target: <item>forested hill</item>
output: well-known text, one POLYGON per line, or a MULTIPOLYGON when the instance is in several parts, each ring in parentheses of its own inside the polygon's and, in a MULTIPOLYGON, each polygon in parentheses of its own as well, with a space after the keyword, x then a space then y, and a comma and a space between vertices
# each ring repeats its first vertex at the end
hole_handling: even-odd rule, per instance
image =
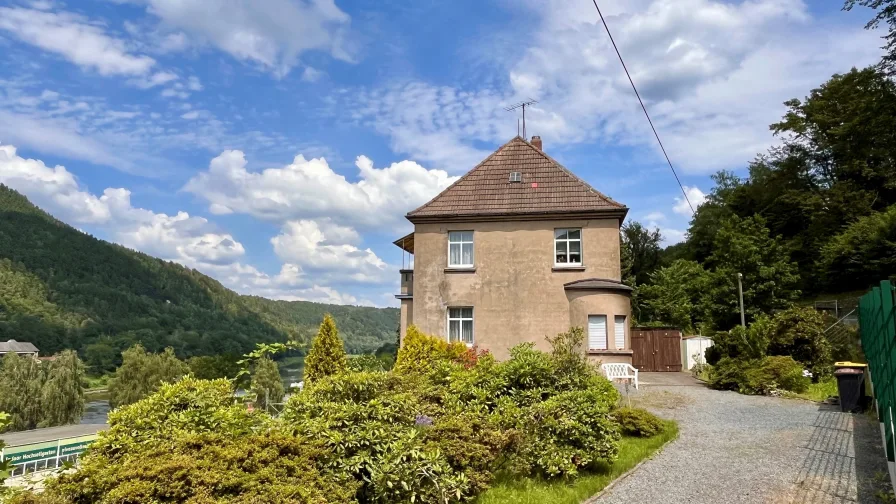
POLYGON ((305 302, 284 302, 239 295, 202 273, 97 239, 62 223, 29 202, 28 198, 0 184, 0 340, 14 339, 33 342, 45 355, 67 348, 77 349, 96 367, 115 359, 122 350, 138 341, 152 351, 172 346, 180 357, 226 353, 243 354, 260 342, 285 341, 289 336, 306 338, 314 333, 325 312, 334 314, 349 352, 371 352, 384 342, 394 341, 398 322, 398 310, 333 305, 305 302))

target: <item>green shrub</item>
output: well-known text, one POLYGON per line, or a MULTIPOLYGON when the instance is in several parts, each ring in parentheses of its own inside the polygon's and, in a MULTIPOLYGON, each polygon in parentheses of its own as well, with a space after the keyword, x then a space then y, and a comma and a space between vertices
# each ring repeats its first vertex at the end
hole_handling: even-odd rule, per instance
POLYGON ((520 429, 523 435, 520 457, 524 467, 528 467, 530 473, 553 477, 575 477, 579 470, 599 461, 612 463, 618 452, 619 431, 611 416, 610 411, 616 400, 615 396, 611 399, 597 389, 565 392, 521 410, 520 429))
POLYGON ((794 307, 776 314, 771 320, 772 330, 769 338, 768 355, 783 356, 790 356, 812 372, 815 380, 831 375, 833 361, 830 344, 825 336, 825 331, 828 326, 822 314, 810 307, 794 307))
POLYGON ((443 361, 454 361, 460 359, 468 350, 465 344, 458 342, 448 343, 445 339, 427 335, 423 333, 415 326, 411 325, 407 329, 393 369, 398 373, 424 373, 429 371, 436 362, 443 361))
POLYGON ((317 335, 312 342, 312 346, 304 362, 304 383, 310 383, 328 376, 344 372, 347 368, 347 359, 342 340, 338 337, 338 332, 335 322, 330 314, 325 314, 317 335))
POLYGON ((613 417, 619 425, 623 435, 638 437, 651 437, 660 433, 664 430, 664 426, 663 421, 651 413, 641 408, 633 408, 626 407, 619 408, 613 412, 613 417))
POLYGON ((365 354, 355 357, 349 358, 347 367, 349 371, 358 372, 381 372, 386 370, 386 364, 383 360, 372 354, 365 354))
POLYGON ((730 390, 739 391, 746 380, 746 373, 747 369, 758 365, 758 360, 739 360, 728 357, 723 357, 710 369, 709 386, 720 390, 730 390))
POLYGON ((273 432, 236 437, 223 433, 206 432, 181 436, 164 445, 149 442, 127 453, 115 464, 102 456, 93 454, 83 458, 76 473, 62 475, 48 486, 44 493, 58 498, 59 503, 140 503, 144 502, 239 503, 291 503, 302 504, 353 503, 357 483, 320 472, 320 459, 326 455, 326 451, 304 439, 273 432))
POLYGON ((747 369, 745 373, 745 381, 740 388, 743 393, 760 394, 768 394, 776 390, 784 390, 797 393, 806 392, 811 382, 809 378, 803 375, 804 367, 789 356, 771 356, 763 359, 755 367, 747 369))
POLYGON ((115 372, 114 376, 109 382, 110 406, 115 407, 131 404, 145 397, 159 389, 162 384, 175 382, 191 372, 188 365, 177 358, 172 348, 166 348, 164 352, 157 354, 147 352, 142 346, 138 344, 122 352, 123 363, 115 372))
POLYGON ((208 381, 188 377, 174 384, 164 384, 159 391, 133 404, 115 410, 109 414, 109 429, 100 433, 98 440, 91 447, 90 452, 113 460, 147 444, 165 445, 184 433, 221 433, 235 437, 249 434, 263 429, 270 420, 269 416, 256 412, 249 412, 245 406, 234 402, 232 383, 223 379, 208 381))
POLYGON ((263 357, 255 360, 251 381, 250 389, 255 398, 254 402, 254 406, 264 411, 271 411, 271 404, 278 404, 282 402, 285 394, 282 380, 279 371, 278 365, 268 356, 263 357))

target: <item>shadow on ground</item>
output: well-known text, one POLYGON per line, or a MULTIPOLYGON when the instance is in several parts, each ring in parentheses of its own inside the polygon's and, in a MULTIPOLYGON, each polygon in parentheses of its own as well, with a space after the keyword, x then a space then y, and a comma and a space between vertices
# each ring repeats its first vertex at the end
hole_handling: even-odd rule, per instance
POLYGON ((821 405, 813 425, 813 431, 804 449, 806 453, 798 475, 791 502, 795 504, 855 503, 866 504, 890 502, 885 496, 891 493, 885 454, 882 446, 877 420, 870 415, 842 413, 837 406, 821 405))

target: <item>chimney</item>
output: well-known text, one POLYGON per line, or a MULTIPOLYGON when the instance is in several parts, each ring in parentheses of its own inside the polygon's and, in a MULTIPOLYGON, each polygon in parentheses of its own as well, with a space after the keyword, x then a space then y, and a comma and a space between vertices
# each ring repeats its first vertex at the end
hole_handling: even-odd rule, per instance
POLYGON ((539 150, 543 150, 542 140, 540 136, 534 135, 529 142, 539 150))

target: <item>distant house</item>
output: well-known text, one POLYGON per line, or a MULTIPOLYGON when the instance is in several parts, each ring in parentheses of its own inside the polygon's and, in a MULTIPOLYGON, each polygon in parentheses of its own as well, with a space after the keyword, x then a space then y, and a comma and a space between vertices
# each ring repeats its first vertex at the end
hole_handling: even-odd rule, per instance
POLYGON ((6 354, 13 353, 23 356, 30 356, 34 358, 38 358, 39 351, 36 346, 29 342, 18 342, 14 340, 9 340, 5 342, 0 342, 0 358, 6 354))
POLYGON ((620 226, 629 208, 602 194, 543 152, 540 136, 529 142, 517 135, 427 204, 409 212, 405 217, 415 226, 414 232, 393 242, 413 257, 413 269, 401 269, 401 294, 400 330, 403 338, 408 325, 414 324, 424 332, 490 350, 498 359, 506 359, 512 347, 525 341, 547 350, 546 335, 553 336, 573 326, 583 327, 587 335, 587 355, 595 361, 632 363, 630 287, 621 283, 620 226))

